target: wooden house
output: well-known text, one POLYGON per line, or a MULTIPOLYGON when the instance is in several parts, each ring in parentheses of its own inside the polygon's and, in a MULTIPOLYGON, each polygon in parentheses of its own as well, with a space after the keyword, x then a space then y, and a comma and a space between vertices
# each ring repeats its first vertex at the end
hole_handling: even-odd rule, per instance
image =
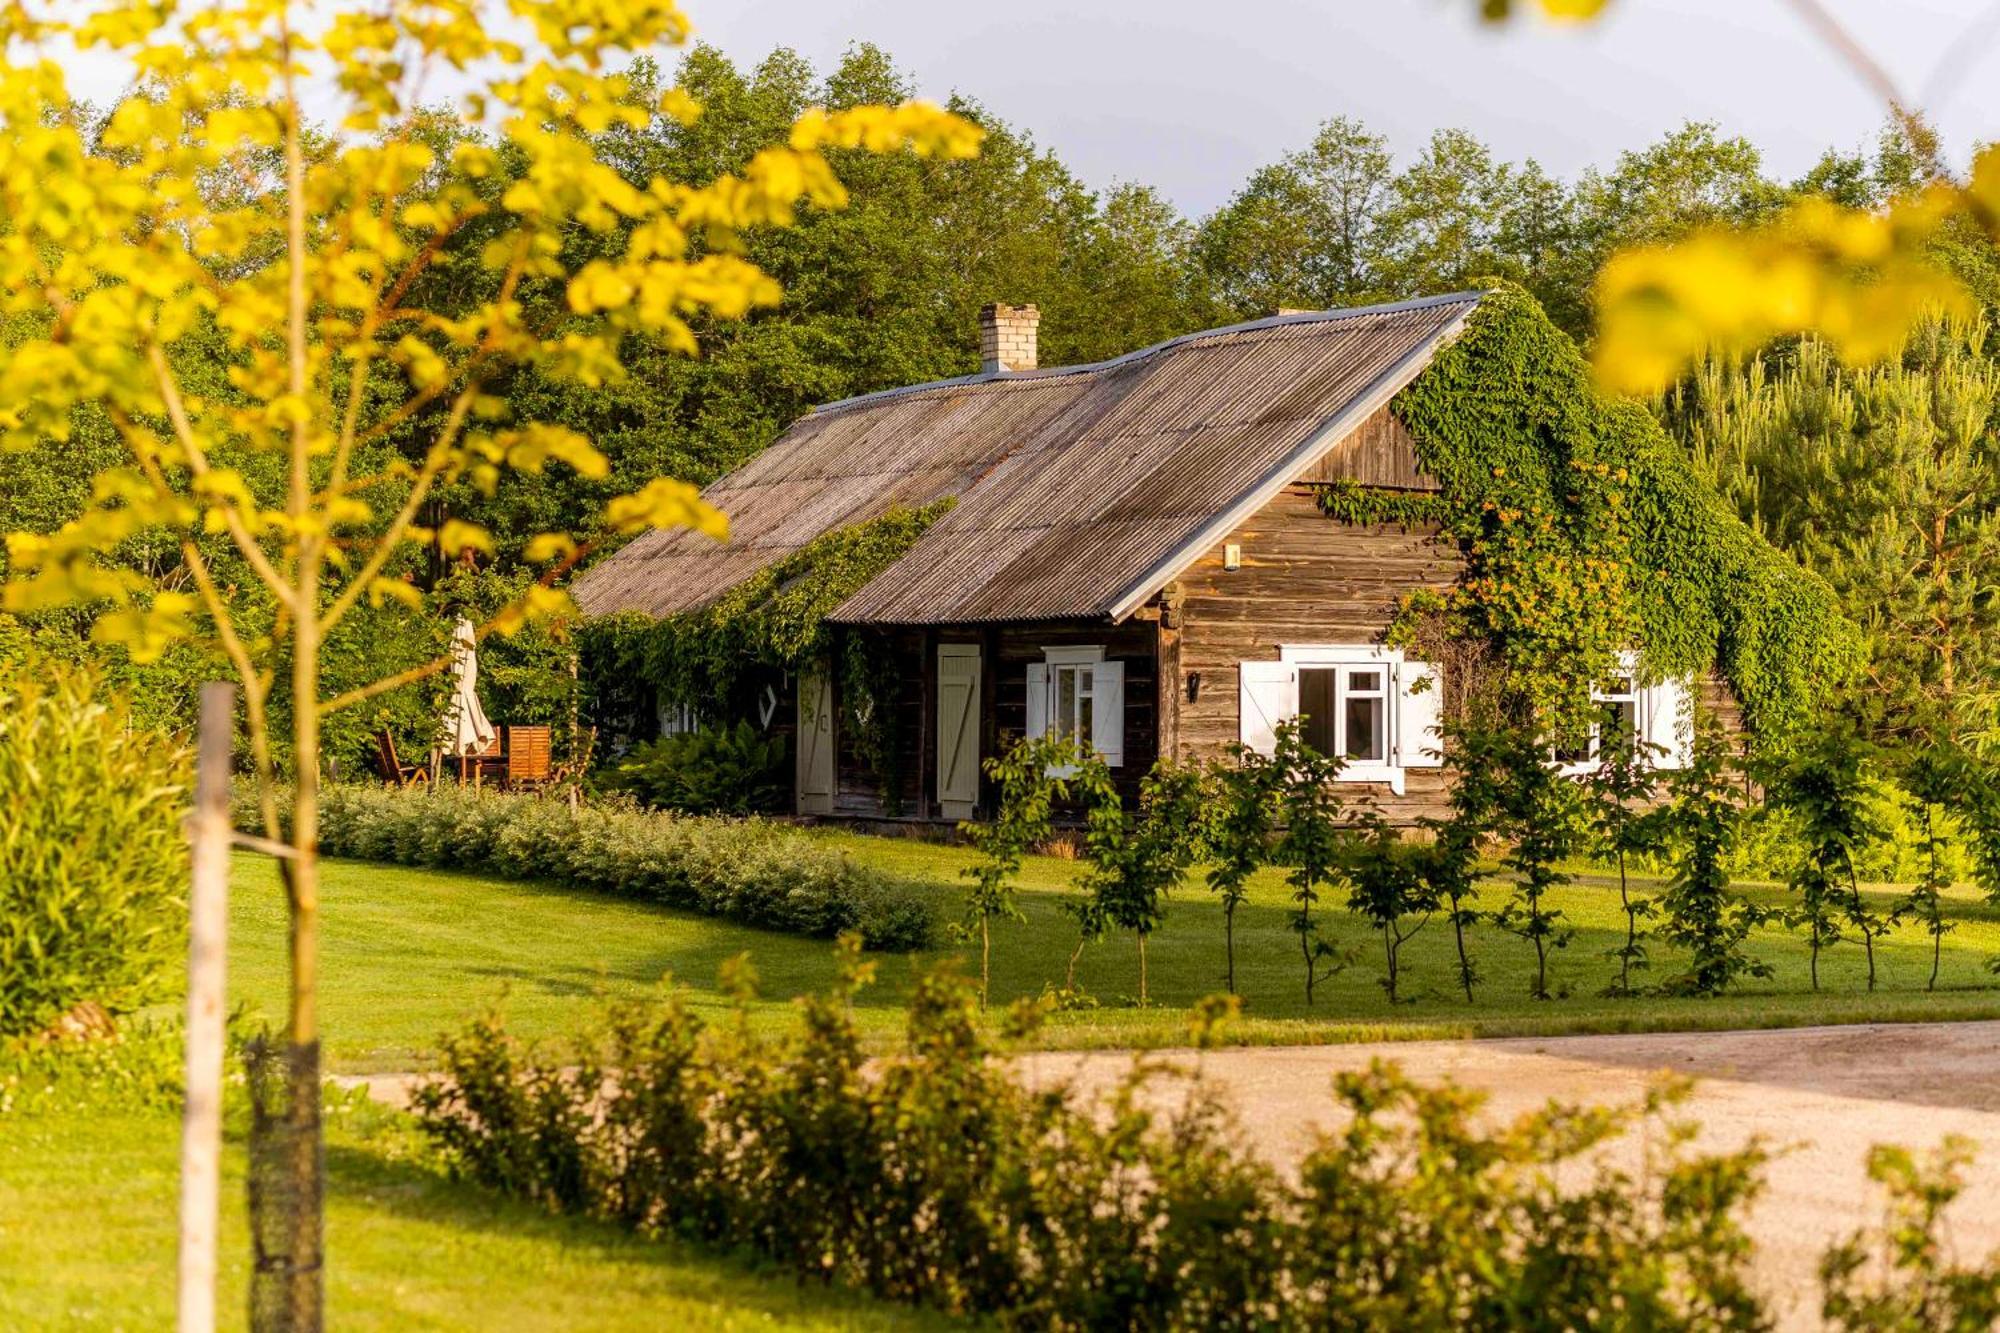
MULTIPOLYGON (((975 814, 988 795, 980 764, 1018 737, 1058 729, 1085 737, 1133 787, 1157 757, 1202 758, 1238 741, 1263 749, 1281 720, 1303 713, 1309 740, 1347 759, 1344 777, 1401 820, 1441 808, 1436 668, 1382 643, 1400 595, 1454 584, 1466 557, 1434 524, 1352 524, 1327 517, 1318 492, 1345 483, 1407 494, 1437 490, 1391 403, 1466 326, 1484 297, 1460 293, 1367 308, 1296 313, 1185 336, 1096 365, 1037 368, 1035 307, 990 306, 983 314, 981 373, 832 403, 805 415, 766 451, 704 492, 732 521, 726 545, 686 532, 643 536, 586 574, 573 591, 587 615, 635 611, 661 617, 696 607, 825 533, 903 507, 954 501, 905 552, 830 616, 840 634, 873 634, 901 666, 895 763, 869 765, 841 726, 832 676, 813 672, 768 683, 761 722, 796 729, 796 808, 804 815, 947 822, 975 814)), ((1691 686, 1674 680, 1638 689, 1610 681, 1605 700, 1678 763, 1691 686)), ((1702 685, 1726 708, 1727 690, 1711 680, 1702 685)))

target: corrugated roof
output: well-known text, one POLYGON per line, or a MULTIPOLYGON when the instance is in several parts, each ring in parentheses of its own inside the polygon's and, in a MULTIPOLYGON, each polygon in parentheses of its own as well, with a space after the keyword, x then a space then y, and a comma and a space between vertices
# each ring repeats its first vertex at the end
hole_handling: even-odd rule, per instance
POLYGON ((727 545, 684 532, 648 534, 579 578, 573 593, 588 615, 635 608, 658 616, 697 606, 831 529, 952 495, 958 499, 906 555, 839 608, 834 619, 849 623, 938 624, 1126 615, 1412 380, 1478 303, 1473 292, 1385 306, 1291 315, 1186 336, 1097 365, 980 376, 892 390, 822 407, 802 418, 765 452, 703 493, 732 517, 727 545))

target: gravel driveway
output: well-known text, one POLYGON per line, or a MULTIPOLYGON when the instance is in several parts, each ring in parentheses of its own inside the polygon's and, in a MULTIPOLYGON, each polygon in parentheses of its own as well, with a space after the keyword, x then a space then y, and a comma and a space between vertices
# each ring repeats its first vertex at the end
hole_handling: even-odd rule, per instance
MULTIPOLYGON (((1968 1260, 2000 1248, 2000 1023, 1866 1025, 1747 1032, 1627 1035, 1301 1047, 1234 1048, 1205 1053, 1200 1064, 1240 1117, 1248 1145, 1279 1164, 1300 1156, 1314 1129, 1335 1123, 1329 1084, 1334 1071, 1360 1069, 1380 1055, 1421 1080, 1447 1079, 1491 1093, 1490 1113, 1506 1117, 1550 1101, 1611 1104, 1639 1098, 1653 1074, 1668 1068, 1699 1079, 1686 1113, 1703 1124, 1699 1146, 1728 1150, 1759 1134, 1772 1146, 1790 1148, 1767 1167, 1769 1187, 1747 1220, 1759 1246, 1759 1279, 1785 1329, 1817 1327, 1817 1260, 1827 1241, 1881 1217, 1881 1195, 1866 1177, 1864 1159, 1870 1145, 1891 1141, 1926 1150, 1947 1133, 1966 1135, 1980 1145, 1980 1157, 1949 1219, 1956 1251, 1968 1260)), ((1027 1058, 1037 1079, 1070 1079, 1083 1091, 1109 1087, 1127 1066, 1129 1057, 1109 1052, 1048 1052, 1027 1058)))

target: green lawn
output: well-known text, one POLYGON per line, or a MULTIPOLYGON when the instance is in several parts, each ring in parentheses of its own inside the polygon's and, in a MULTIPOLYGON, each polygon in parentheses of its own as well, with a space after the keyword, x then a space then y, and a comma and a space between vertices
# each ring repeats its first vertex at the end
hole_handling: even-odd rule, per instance
MULTIPOLYGON (((457 874, 334 862, 325 871, 323 1009, 330 1067, 351 1073, 422 1067, 439 1033, 498 1002, 518 1032, 542 1036, 572 1029, 603 995, 637 994, 670 974, 689 988, 697 1006, 722 1011, 713 983, 722 960, 747 950, 763 980, 760 1020, 782 1022, 791 996, 825 985, 832 972, 828 945, 602 896, 457 874)), ((1483 983, 1472 1006, 1454 988, 1449 928, 1435 922, 1407 948, 1406 1004, 1391 1008, 1380 988, 1377 941, 1335 902, 1324 912, 1328 933, 1360 956, 1305 1006, 1297 939, 1288 929, 1287 887, 1267 872, 1238 920, 1238 978, 1247 1008, 1238 1039, 1268 1042, 1792 1025, 1828 1022, 2000 1017, 2000 988, 1984 963, 2000 951, 2000 913, 1963 889, 1950 902, 1961 927, 1948 938, 1939 990, 1925 994, 1929 941, 1909 926, 1878 947, 1881 989, 1868 995, 1860 945, 1844 943, 1822 958, 1823 993, 1808 990, 1804 945, 1776 926, 1759 931, 1753 947, 1778 973, 1721 1000, 1605 999, 1598 994, 1616 971, 1606 954, 1622 931, 1615 886, 1599 876, 1553 896, 1579 934, 1553 962, 1552 977, 1568 997, 1541 1003, 1528 998, 1532 952, 1527 943, 1485 927, 1473 933, 1483 983)), ((1137 954, 1129 936, 1087 947, 1077 977, 1101 1007, 1058 1015, 1043 1037, 1053 1045, 1159 1044, 1181 1040, 1184 1006, 1222 988, 1222 912, 1196 881, 1180 894, 1150 946, 1151 1008, 1136 1008, 1137 954)), ((1078 867, 1071 861, 1036 857, 1025 871, 1024 923, 1000 923, 994 942, 995 1000, 1034 994, 1059 981, 1076 935, 1061 905, 1078 867)), ((282 903, 270 863, 247 856, 238 861, 233 916, 232 985, 247 1009, 274 1017, 283 1011, 282 903)), ((913 841, 828 834, 853 855, 932 882, 953 912, 966 851, 913 841)), ((890 955, 858 1008, 865 1026, 884 1034, 898 1022, 912 963, 890 955)), ((1654 974, 1670 973, 1674 956, 1656 946, 1654 974)), ((1898 891, 1882 886, 1871 893, 1884 908, 1898 891)), ((1506 886, 1490 883, 1486 903, 1497 904, 1506 886)), ((1776 890, 1758 885, 1752 894, 1770 901, 1776 890)))
MULTIPOLYGON (((796 1283, 672 1244, 640 1240, 610 1226, 559 1218, 446 1179, 431 1166, 400 1118, 364 1112, 336 1118, 329 1128, 327 1225, 329 1327, 346 1330, 498 1329, 885 1330, 940 1327, 943 1320, 796 1283)), ((171 1328, 174 1296, 177 1120, 169 1114, 111 1110, 80 1116, 50 1112, 0 1115, 0 1329, 141 1329, 171 1328)), ((232 1142, 224 1184, 222 1311, 226 1328, 243 1327, 248 1248, 240 1145, 232 1142)))

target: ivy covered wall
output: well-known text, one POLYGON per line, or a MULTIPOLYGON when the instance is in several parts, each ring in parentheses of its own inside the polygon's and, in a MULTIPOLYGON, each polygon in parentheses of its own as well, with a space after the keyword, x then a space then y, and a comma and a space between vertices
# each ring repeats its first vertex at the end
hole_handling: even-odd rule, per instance
POLYGON ((684 704, 712 718, 754 716, 753 695, 778 674, 830 668, 838 671, 846 719, 868 753, 889 745, 893 737, 873 734, 878 717, 886 727, 893 710, 873 708, 873 700, 900 680, 900 666, 877 659, 878 635, 850 634, 836 638, 825 617, 900 557, 952 503, 948 498, 920 508, 895 507, 874 519, 826 532, 791 555, 764 568, 706 605, 659 619, 633 611, 586 622, 578 636, 599 724, 614 732, 627 731, 633 723, 606 715, 658 703, 684 704))
MULTIPOLYGON (((1512 679, 1534 703, 1568 719, 1584 715, 1590 683, 1609 675, 1621 648, 1637 647, 1649 676, 1719 670, 1734 688, 1753 730, 1772 735, 1807 717, 1832 688, 1852 678, 1864 661, 1860 632, 1838 610, 1832 589, 1746 527, 1641 404, 1601 397, 1575 344, 1518 288, 1500 287, 1480 303, 1467 328, 1395 401, 1394 410, 1415 437, 1419 460, 1444 486, 1441 497, 1423 499, 1424 519, 1441 522, 1467 545, 1471 567, 1451 598, 1411 603, 1409 613, 1442 613, 1458 635, 1490 639, 1512 679)), ((1322 507, 1338 518, 1418 517, 1372 513, 1368 498, 1349 489, 1328 492, 1322 507)))

